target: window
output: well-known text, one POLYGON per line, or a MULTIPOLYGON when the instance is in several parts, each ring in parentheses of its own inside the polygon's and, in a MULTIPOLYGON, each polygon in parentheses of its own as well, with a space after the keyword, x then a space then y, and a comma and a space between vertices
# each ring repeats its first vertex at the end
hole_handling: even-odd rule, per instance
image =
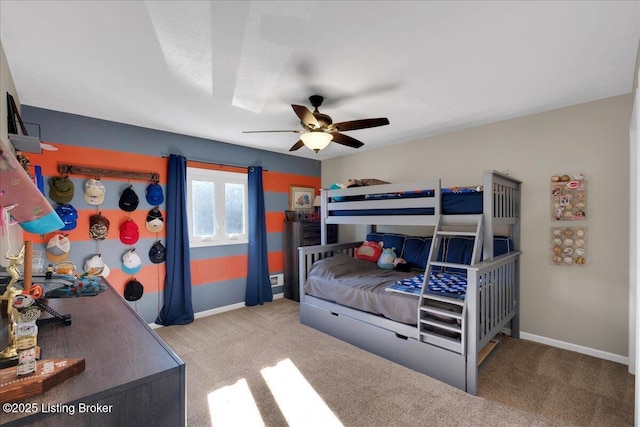
POLYGON ((188 167, 187 172, 187 211, 189 219, 189 225, 190 247, 196 247, 248 243, 247 207, 248 206, 247 195, 247 174, 188 167))

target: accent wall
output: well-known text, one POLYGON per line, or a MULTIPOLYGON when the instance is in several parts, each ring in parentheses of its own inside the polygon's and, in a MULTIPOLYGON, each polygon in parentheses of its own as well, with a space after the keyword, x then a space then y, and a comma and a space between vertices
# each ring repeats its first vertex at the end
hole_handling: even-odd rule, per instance
MULTIPOLYGON (((159 173, 161 185, 166 194, 168 154, 184 155, 190 166, 228 170, 239 172, 246 171, 246 166, 257 165, 264 167, 264 184, 268 247, 269 274, 283 273, 283 234, 284 211, 288 209, 290 184, 319 188, 321 167, 318 161, 183 135, 165 132, 23 105, 21 112, 23 121, 37 123, 41 126, 41 140, 56 147, 58 151, 45 151, 41 154, 27 153, 31 170, 40 165, 43 174, 45 195, 49 192, 48 180, 54 176, 60 176, 57 165, 64 164, 138 172, 159 173)), ((145 190, 151 180, 141 180, 100 177, 106 189, 104 202, 98 206, 89 205, 84 199, 83 185, 86 180, 99 177, 69 174, 75 190, 71 204, 78 211, 79 217, 76 228, 66 232, 71 242, 69 258, 81 273, 85 260, 99 252, 111 271, 107 281, 122 295, 125 284, 132 277, 121 270, 122 255, 130 248, 119 240, 119 225, 130 217, 138 226, 141 236, 134 246, 142 261, 142 269, 133 277, 144 285, 144 294, 140 300, 130 303, 149 324, 154 321, 161 307, 165 276, 165 263, 155 264, 150 261, 148 251, 157 239, 166 244, 166 232, 154 233, 145 230, 147 212, 153 207, 145 200, 145 190), (89 217, 98 211, 110 221, 108 236, 104 241, 93 241, 89 235, 89 217), (118 205, 122 191, 130 185, 139 196, 139 206, 132 212, 124 212, 118 205)), ((247 244, 192 248, 190 254, 191 261, 193 308, 196 313, 244 302, 247 271, 247 244)), ((24 238, 34 241, 34 249, 45 252, 47 242, 55 233, 39 236, 25 233, 24 238)), ((165 202, 158 207, 166 219, 165 202)), ((282 292, 282 286, 273 288, 274 295, 282 292)), ((53 207, 58 205, 50 199, 53 207)))

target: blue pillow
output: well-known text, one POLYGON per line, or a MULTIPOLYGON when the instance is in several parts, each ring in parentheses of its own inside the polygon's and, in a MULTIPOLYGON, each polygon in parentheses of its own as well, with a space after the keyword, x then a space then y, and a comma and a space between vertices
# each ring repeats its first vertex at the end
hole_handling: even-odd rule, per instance
MULTIPOLYGON (((470 265, 472 259, 473 249, 475 239, 472 237, 450 237, 447 241, 444 258, 445 262, 470 265)), ((452 272, 457 273, 462 272, 466 272, 466 270, 455 268, 445 268, 445 272, 452 272)))
POLYGON ((507 253, 513 250, 513 243, 511 239, 507 237, 501 237, 494 237, 494 257, 507 253))
MULTIPOLYGON (((395 248, 396 253, 401 257, 405 259, 411 268, 425 269, 429 254, 432 241, 432 237, 407 236, 399 234, 374 232, 367 234, 366 240, 374 242, 384 241, 384 248, 395 248)), ((441 243, 437 260, 452 263, 469 265, 472 259, 474 239, 471 237, 459 237, 453 237, 445 238, 441 243)), ((509 237, 494 237, 494 256, 498 256, 513 250, 513 242, 509 237)), ((456 273, 466 272, 466 270, 454 268, 448 268, 444 271, 456 273)), ((433 271, 439 271, 440 267, 434 267, 433 271)))
POLYGON ((425 269, 426 267, 432 241, 432 237, 406 237, 405 241, 404 250, 401 257, 405 259, 411 268, 416 268, 425 269))
POLYGON ((403 251, 406 236, 401 234, 387 233, 380 233, 376 232, 367 234, 366 240, 376 242, 382 241, 384 244, 383 248, 395 248, 395 252, 400 255, 403 251))
POLYGON ((445 258, 445 262, 460 264, 470 264, 472 259, 473 249, 475 239, 472 237, 450 237, 447 241, 445 258))

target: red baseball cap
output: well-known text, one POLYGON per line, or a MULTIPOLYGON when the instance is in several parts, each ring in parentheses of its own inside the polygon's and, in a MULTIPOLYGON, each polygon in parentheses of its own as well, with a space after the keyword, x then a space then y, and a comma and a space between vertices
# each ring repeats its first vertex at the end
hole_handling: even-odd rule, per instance
POLYGON ((120 230, 120 238, 121 242, 127 245, 133 245, 138 241, 139 237, 139 229, 133 220, 129 219, 121 223, 120 230))

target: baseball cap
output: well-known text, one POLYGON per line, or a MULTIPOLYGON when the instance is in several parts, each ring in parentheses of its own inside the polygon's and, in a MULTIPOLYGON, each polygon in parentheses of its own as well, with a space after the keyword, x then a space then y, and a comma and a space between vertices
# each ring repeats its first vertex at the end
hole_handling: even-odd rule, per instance
POLYGON ((91 205, 99 205, 103 203, 105 195, 105 188, 101 181, 96 179, 88 179, 84 184, 84 198, 87 203, 91 205))
POLYGON ((164 227, 164 220, 162 214, 156 206, 149 211, 147 216, 145 225, 147 230, 151 232, 156 233, 162 231, 164 227))
POLYGON ((49 193, 49 197, 56 202, 63 204, 70 202, 72 200, 74 193, 74 184, 67 176, 59 177, 56 176, 49 179, 50 189, 49 193))
POLYGON ((151 247, 149 251, 149 257, 151 262, 156 264, 164 262, 166 259, 166 249, 164 245, 160 241, 156 241, 151 247))
POLYGON ((75 229, 77 225, 78 214, 76 210, 72 205, 68 204, 64 204, 58 206, 55 210, 58 215, 62 221, 64 225, 60 230, 66 231, 75 229))
POLYGON ((70 247, 70 243, 69 238, 61 234, 57 234, 50 239, 47 244, 46 252, 46 256, 48 260, 55 263, 67 260, 69 255, 70 247))
POLYGON ((133 220, 129 219, 125 221, 120 225, 120 239, 122 243, 129 245, 135 244, 139 238, 139 229, 137 225, 133 220))
POLYGON ((132 188, 132 186, 128 186, 122 193, 119 202, 119 207, 123 210, 129 212, 134 211, 137 207, 139 202, 139 198, 135 192, 132 188))
POLYGON ((164 199, 162 187, 157 183, 152 183, 147 186, 146 191, 146 200, 150 205, 157 206, 163 203, 164 199))
POLYGON ((100 254, 97 254, 86 260, 84 265, 84 269, 89 275, 100 276, 105 278, 109 276, 110 271, 109 267, 105 264, 100 254))
POLYGON ((125 273, 130 274, 136 274, 140 270, 142 262, 139 256, 135 251, 135 248, 132 248, 123 255, 122 260, 121 268, 125 273))
POLYGON ((136 279, 132 279, 127 282, 125 286, 124 293, 124 298, 128 301, 137 301, 142 297, 144 288, 142 284, 138 281, 136 279))
POLYGON ((110 224, 107 218, 98 213, 90 216, 90 231, 89 229, 90 238, 94 240, 103 240, 106 238, 110 224))

